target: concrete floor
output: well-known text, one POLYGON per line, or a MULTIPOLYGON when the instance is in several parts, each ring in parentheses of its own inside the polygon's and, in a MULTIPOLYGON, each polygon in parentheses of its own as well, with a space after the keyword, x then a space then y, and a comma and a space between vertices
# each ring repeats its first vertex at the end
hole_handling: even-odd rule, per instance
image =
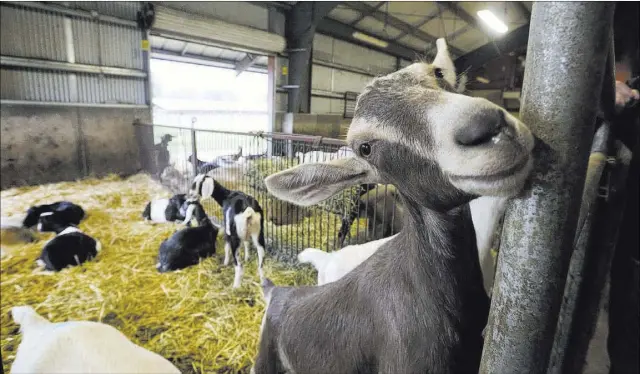
POLYGON ((585 366, 583 374, 605 374, 609 373, 610 363, 607 351, 608 325, 608 319, 609 283, 608 281, 604 288, 601 304, 599 316, 597 321, 596 328, 588 349, 585 366))

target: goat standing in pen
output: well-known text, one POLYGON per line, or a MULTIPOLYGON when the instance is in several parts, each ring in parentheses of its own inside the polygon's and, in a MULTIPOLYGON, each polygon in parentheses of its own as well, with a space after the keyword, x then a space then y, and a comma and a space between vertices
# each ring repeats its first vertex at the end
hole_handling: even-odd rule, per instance
POLYGON ((243 274, 243 269, 238 250, 241 244, 244 244, 245 256, 245 261, 249 260, 249 242, 253 241, 258 253, 258 274, 262 280, 264 276, 262 267, 265 253, 264 224, 264 215, 263 210, 255 198, 239 191, 232 191, 224 187, 210 176, 203 174, 199 174, 194 178, 190 193, 191 199, 198 198, 211 197, 222 207, 224 226, 225 254, 224 265, 229 265, 230 254, 232 255, 235 266, 235 274, 233 288, 240 287, 243 274))
POLYGON ((315 164, 305 164, 271 175, 265 179, 266 188, 279 199, 305 206, 316 204, 355 184, 368 183, 388 183, 396 185, 407 211, 402 231, 347 275, 335 282, 320 287, 276 287, 266 278, 262 289, 267 303, 254 373, 277 373, 278 363, 285 371, 308 374, 323 373, 477 373, 483 344, 482 332, 487 322, 489 300, 483 288, 474 230, 468 202, 479 196, 512 197, 521 191, 532 169, 534 139, 527 127, 506 111, 485 99, 468 97, 455 93, 456 73, 443 38, 437 41, 437 54, 432 64, 418 63, 372 81, 358 98, 354 117, 346 139, 357 155, 350 158, 315 164))

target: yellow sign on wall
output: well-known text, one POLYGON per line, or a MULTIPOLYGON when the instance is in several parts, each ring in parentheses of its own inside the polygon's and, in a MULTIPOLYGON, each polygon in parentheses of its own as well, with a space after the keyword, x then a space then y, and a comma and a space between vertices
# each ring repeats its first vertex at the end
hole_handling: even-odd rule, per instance
POLYGON ((288 67, 286 66, 282 66, 282 75, 288 75, 288 67))
POLYGON ((145 39, 141 41, 141 47, 143 51, 149 51, 150 49, 150 41, 145 39))

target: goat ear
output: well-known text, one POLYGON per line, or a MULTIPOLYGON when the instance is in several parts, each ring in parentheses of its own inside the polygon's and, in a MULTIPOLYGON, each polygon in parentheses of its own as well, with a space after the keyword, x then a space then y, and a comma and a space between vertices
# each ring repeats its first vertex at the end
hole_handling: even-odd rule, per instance
POLYGON ((214 183, 212 178, 205 178, 202 182, 201 196, 209 197, 213 195, 214 189, 214 183))
POLYGON ((265 184, 269 192, 279 199, 301 206, 310 206, 325 200, 346 188, 363 183, 375 183, 377 179, 377 174, 365 161, 351 157, 320 163, 306 163, 277 173, 265 178, 265 184))
POLYGON ((452 87, 456 87, 456 73, 455 66, 450 56, 447 44, 444 38, 440 38, 436 40, 436 44, 437 52, 432 64, 436 67, 441 68, 444 78, 452 87))

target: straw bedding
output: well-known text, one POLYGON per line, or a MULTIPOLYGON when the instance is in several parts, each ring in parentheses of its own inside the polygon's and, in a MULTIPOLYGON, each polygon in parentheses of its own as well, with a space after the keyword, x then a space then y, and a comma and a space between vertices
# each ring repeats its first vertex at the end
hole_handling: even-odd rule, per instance
MULTIPOLYGON (((252 250, 250 262, 246 265, 243 286, 238 290, 232 290, 233 267, 222 267, 223 245, 219 236, 217 257, 204 260, 201 264, 174 273, 160 274, 155 269, 157 251, 161 242, 181 226, 174 224, 151 224, 141 221, 141 211, 150 199, 171 196, 160 185, 141 174, 124 180, 112 175, 106 178, 11 189, 0 192, 2 215, 23 213, 29 206, 66 199, 85 207, 88 217, 79 225, 82 230, 102 242, 103 250, 95 260, 51 275, 34 272, 34 263, 45 241, 54 236, 39 233, 40 241, 32 244, 2 245, 3 255, 1 262, 1 347, 4 368, 9 370, 20 340, 18 329, 11 319, 9 309, 16 305, 30 305, 51 321, 84 320, 100 321, 115 326, 134 342, 169 359, 184 373, 216 373, 247 372, 255 356, 264 303, 256 274, 256 252, 252 250)), ((267 257, 264 271, 276 284, 287 285, 315 284, 315 272, 307 267, 293 267, 280 264, 267 257)))

